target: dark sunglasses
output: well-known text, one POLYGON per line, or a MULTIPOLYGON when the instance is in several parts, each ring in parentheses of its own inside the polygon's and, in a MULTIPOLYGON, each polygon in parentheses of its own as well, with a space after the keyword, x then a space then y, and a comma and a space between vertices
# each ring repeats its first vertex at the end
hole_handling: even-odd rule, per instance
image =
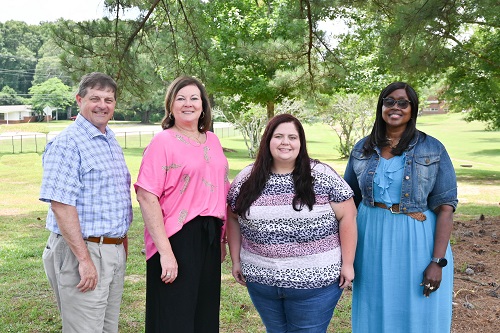
POLYGON ((397 104, 398 107, 402 109, 404 109, 408 107, 411 102, 411 101, 403 99, 397 100, 389 97, 387 98, 383 98, 383 105, 388 108, 392 107, 397 104))

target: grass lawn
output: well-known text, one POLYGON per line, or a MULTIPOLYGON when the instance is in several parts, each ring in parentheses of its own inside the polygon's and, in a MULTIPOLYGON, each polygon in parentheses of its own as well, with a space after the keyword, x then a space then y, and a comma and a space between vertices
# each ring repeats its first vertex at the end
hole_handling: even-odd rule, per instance
MULTIPOLYGON (((41 257, 48 234, 44 227, 47 205, 38 201, 38 196, 42 173, 41 164, 41 155, 36 153, 21 154, 0 154, 0 242, 0 332, 61 332, 61 327, 56 305, 44 273, 41 257)), ((443 141, 452 159, 459 179, 459 207, 456 213, 456 219, 467 220, 481 215, 500 216, 500 132, 484 132, 482 123, 464 123, 460 114, 419 117, 419 129, 443 141)), ((145 288, 145 260, 141 251, 143 247, 143 223, 137 203, 133 194, 135 219, 129 234, 130 247, 125 289, 120 320, 120 333, 143 332, 145 288)), ((263 327, 245 289, 233 281, 230 271, 230 265, 227 260, 223 265, 221 315, 221 332, 264 332, 263 327)), ((310 155, 330 164, 342 175, 347 160, 340 159, 336 149, 338 142, 336 135, 327 125, 305 125, 310 155)), ((230 166, 230 178, 234 177, 241 168, 252 162, 247 155, 242 137, 234 136, 221 138, 222 145, 235 151, 227 153, 230 166)), ((346 291, 337 308, 329 332, 350 332, 350 292, 346 291)), ((0 125, 0 133, 10 131, 28 131, 47 132, 60 130, 70 123, 62 122, 29 124, 38 128, 23 127, 22 124, 6 129, 5 125, 0 125)), ((126 160, 134 180, 137 176, 143 148, 125 149, 126 160)))

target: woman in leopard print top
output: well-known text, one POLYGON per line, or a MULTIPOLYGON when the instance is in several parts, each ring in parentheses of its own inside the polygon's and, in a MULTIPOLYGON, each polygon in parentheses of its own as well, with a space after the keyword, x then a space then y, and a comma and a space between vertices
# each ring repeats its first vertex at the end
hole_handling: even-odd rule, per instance
POLYGON ((232 273, 238 283, 246 286, 268 332, 298 331, 308 328, 308 332, 325 332, 332 317, 334 309, 343 289, 348 286, 354 277, 353 263, 357 237, 355 218, 356 214, 352 191, 345 181, 328 165, 309 158, 306 147, 305 134, 301 123, 292 115, 282 114, 273 118, 266 127, 255 163, 244 168, 233 181, 228 196, 228 214, 227 233, 233 266, 232 273))

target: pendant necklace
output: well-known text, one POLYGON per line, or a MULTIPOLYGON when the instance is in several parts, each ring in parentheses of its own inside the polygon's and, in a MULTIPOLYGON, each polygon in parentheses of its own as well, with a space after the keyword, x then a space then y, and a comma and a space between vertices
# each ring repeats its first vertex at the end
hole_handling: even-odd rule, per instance
POLYGON ((179 133, 188 138, 188 141, 184 140, 183 136, 177 135, 178 140, 188 143, 193 146, 196 147, 200 146, 202 144, 200 140, 201 134, 201 133, 197 131, 197 133, 196 137, 192 135, 188 134, 189 133, 185 131, 176 126, 175 127, 175 128, 179 133))
POLYGON ((396 139, 398 140, 394 143, 392 142, 396 140, 390 138, 386 136, 386 138, 389 142, 389 146, 391 149, 395 149, 399 143, 400 139, 396 139))

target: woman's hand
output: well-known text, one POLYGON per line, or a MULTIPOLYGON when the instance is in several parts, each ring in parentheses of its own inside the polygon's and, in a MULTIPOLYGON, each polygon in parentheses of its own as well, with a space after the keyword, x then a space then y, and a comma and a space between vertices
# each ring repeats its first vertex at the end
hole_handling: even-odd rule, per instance
POLYGON ((337 203, 333 202, 329 202, 339 223, 339 235, 341 246, 342 263, 339 281, 339 287, 343 289, 349 286, 355 275, 353 264, 356 250, 357 240, 357 227, 356 220, 357 210, 352 197, 346 201, 337 203))
POLYGON ((353 280, 355 275, 354 268, 352 264, 350 265, 346 265, 342 264, 339 281, 339 287, 342 289, 348 287, 353 280))
POLYGON ((154 243, 160 255, 160 262, 162 270, 160 278, 164 283, 171 283, 178 277, 178 265, 176 259, 165 231, 162 210, 160 206, 158 197, 154 194, 138 186, 137 191, 137 197, 141 210, 145 226, 149 232, 154 243))
POLYGON ((246 281, 242 273, 241 268, 241 263, 237 262, 239 263, 233 263, 232 268, 232 274, 236 281, 237 282, 242 285, 245 286, 246 286, 246 281))
POLYGON ((171 251, 169 254, 163 255, 160 254, 160 263, 162 268, 162 272, 160 277, 163 282, 166 283, 173 283, 177 277, 178 275, 178 265, 175 256, 171 251))
POLYGON ((430 262, 430 263, 424 271, 422 283, 419 285, 423 286, 423 292, 424 296, 429 297, 429 295, 439 289, 442 278, 442 269, 438 264, 434 262, 430 262))
MULTIPOLYGON (((445 204, 437 207, 434 211, 437 215, 436 222, 436 226, 434 240, 434 247, 432 257, 439 258, 445 257, 453 226, 453 207, 445 204)), ((433 292, 435 292, 440 286, 442 278, 442 269, 453 269, 453 267, 442 268, 436 262, 430 262, 429 264, 423 273, 423 277, 421 285, 423 288, 423 293, 427 298, 433 292)))

